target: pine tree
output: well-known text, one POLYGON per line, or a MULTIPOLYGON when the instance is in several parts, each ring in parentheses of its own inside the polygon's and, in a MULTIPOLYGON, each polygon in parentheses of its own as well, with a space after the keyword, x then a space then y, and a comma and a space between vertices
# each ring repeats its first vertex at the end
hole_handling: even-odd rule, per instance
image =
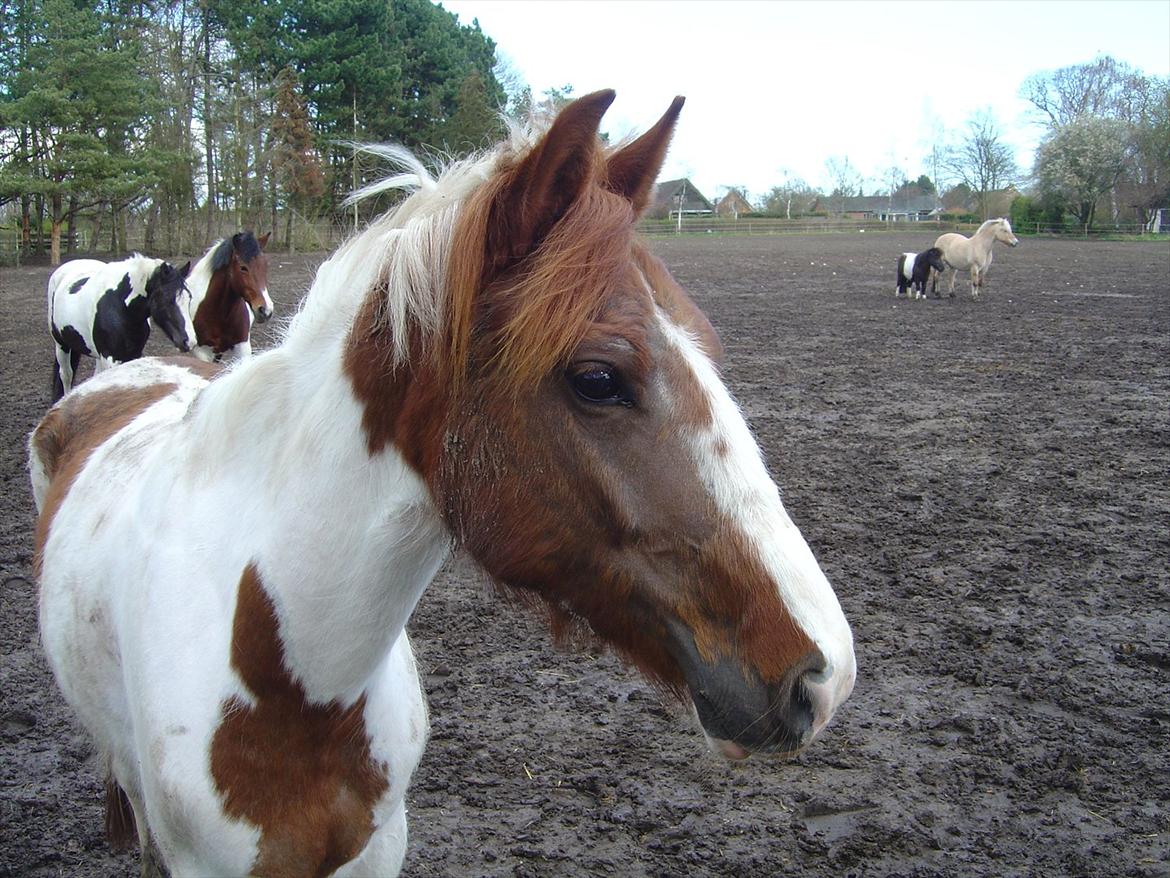
POLYGON ((286 196, 286 241, 291 253, 295 251, 295 240, 293 236, 294 217, 298 210, 303 210, 306 201, 320 196, 324 190, 324 179, 320 162, 315 150, 315 140, 304 100, 300 93, 298 74, 290 67, 286 67, 278 74, 276 86, 276 113, 272 123, 272 135, 274 143, 273 165, 278 182, 286 196))

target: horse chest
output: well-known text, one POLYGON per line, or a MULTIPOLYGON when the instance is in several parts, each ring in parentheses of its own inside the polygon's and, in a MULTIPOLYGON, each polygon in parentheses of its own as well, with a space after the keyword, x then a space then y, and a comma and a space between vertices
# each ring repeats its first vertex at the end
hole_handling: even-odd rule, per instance
POLYGON ((232 298, 225 295, 209 293, 200 304, 196 311, 193 321, 198 343, 211 348, 216 355, 221 354, 249 338, 251 324, 248 313, 248 308, 244 301, 238 297, 232 298))

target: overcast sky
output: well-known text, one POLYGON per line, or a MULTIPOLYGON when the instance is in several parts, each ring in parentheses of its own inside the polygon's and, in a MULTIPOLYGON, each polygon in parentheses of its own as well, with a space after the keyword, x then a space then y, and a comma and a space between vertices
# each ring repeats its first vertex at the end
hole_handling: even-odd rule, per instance
POLYGON ((887 168, 897 166, 910 178, 933 173, 928 157, 934 142, 960 136, 973 113, 990 109, 1024 170, 1028 170, 1041 132, 1018 90, 1028 74, 1086 62, 1105 53, 1150 75, 1170 76, 1170 0, 1014 0, 904 2, 673 0, 443 0, 465 25, 474 19, 535 93, 570 83, 577 95, 612 86, 618 95, 602 126, 614 137, 642 130, 659 117, 676 93, 688 98, 662 179, 689 176, 707 197, 717 197, 730 185, 745 185, 755 197, 791 176, 831 189, 824 162, 831 156, 846 156, 865 179, 866 192, 880 188, 887 168))

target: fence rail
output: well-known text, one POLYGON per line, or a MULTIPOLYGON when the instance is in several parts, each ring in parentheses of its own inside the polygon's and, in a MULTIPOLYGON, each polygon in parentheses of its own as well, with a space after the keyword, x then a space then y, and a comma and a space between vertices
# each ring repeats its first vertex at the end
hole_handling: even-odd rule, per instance
MULTIPOLYGON (((810 218, 791 220, 776 218, 752 218, 686 217, 682 221, 642 219, 638 225, 640 233, 653 237, 700 234, 762 236, 832 234, 839 233, 919 233, 926 235, 951 231, 969 234, 978 228, 977 224, 933 221, 895 222, 810 218)), ((1091 228, 1076 224, 1022 223, 1013 227, 1016 234, 1029 235, 1095 238, 1139 237, 1152 234, 1147 228, 1139 223, 1102 225, 1091 228)), ((339 224, 323 220, 310 221, 302 218, 295 227, 298 251, 332 250, 351 230, 339 224)), ((43 253, 27 252, 21 246, 20 230, 9 227, 0 227, 0 265, 18 265, 29 258, 41 262, 48 257, 48 239, 43 242, 43 253)), ((95 245, 88 230, 81 229, 74 250, 67 258, 80 254, 109 255, 109 251, 95 245)), ((128 231, 129 249, 146 253, 143 228, 132 226, 128 231)), ((180 253, 197 256, 204 248, 187 241, 180 253)), ((1170 236, 1170 226, 1163 226, 1159 235, 1170 236)), ((225 229, 220 234, 230 234, 234 229, 225 229)))
MULTIPOLYGON (((858 220, 754 218, 745 216, 737 219, 714 217, 685 217, 681 220, 645 219, 639 222, 639 230, 645 235, 664 236, 683 234, 759 235, 795 235, 868 232, 878 233, 931 232, 938 234, 945 232, 972 233, 980 224, 937 221, 911 221, 891 222, 858 220)), ((1017 234, 1063 236, 1087 238, 1139 236, 1150 234, 1146 226, 1139 223, 1101 225, 1090 228, 1080 224, 1024 223, 1012 227, 1017 234)), ((1162 228, 1161 234, 1170 233, 1170 228, 1162 228)))

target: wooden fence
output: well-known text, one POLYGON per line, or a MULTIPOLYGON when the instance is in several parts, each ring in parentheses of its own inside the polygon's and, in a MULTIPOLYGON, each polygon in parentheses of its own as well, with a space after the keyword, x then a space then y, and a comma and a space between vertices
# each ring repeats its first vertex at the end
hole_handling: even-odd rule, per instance
MULTIPOLYGON (((807 235, 846 233, 919 233, 927 237, 950 231, 971 234, 979 225, 937 221, 895 222, 809 218, 790 220, 744 216, 737 219, 713 217, 686 217, 682 221, 642 219, 638 227, 640 232, 651 237, 704 234, 750 236, 807 235)), ((1142 224, 1110 224, 1087 229, 1079 224, 1058 225, 1037 223, 1014 226, 1016 234, 1092 238, 1136 237, 1149 234, 1142 224)), ((347 226, 326 220, 302 220, 295 227, 298 252, 333 250, 351 231, 347 226)), ((48 240, 43 255, 22 252, 19 229, 0 226, 0 265, 17 265, 26 260, 44 262, 48 257, 48 240)), ((75 249, 66 258, 92 254, 99 258, 112 258, 104 241, 95 248, 88 230, 83 228, 78 231, 75 249)), ((145 252, 143 227, 132 223, 128 231, 129 249, 145 252)), ((180 253, 171 256, 197 257, 206 247, 192 245, 189 240, 180 253)), ((270 249, 286 250, 282 241, 270 249)), ((1163 227, 1161 235, 1170 234, 1170 227, 1163 227)), ((229 234, 234 230, 225 228, 219 233, 229 234)))
MULTIPOLYGON (((980 226, 976 223, 960 223, 940 221, 886 222, 875 220, 847 220, 824 218, 806 218, 790 220, 778 218, 757 218, 742 216, 736 219, 719 217, 684 217, 680 222, 676 219, 644 219, 639 222, 639 229, 644 235, 663 236, 683 234, 756 235, 797 235, 847 233, 929 233, 958 232, 969 235, 980 226)), ((1087 228, 1080 224, 1029 223, 1012 227, 1017 235, 1045 235, 1090 238, 1140 236, 1149 234, 1143 224, 1111 224, 1087 228)))

